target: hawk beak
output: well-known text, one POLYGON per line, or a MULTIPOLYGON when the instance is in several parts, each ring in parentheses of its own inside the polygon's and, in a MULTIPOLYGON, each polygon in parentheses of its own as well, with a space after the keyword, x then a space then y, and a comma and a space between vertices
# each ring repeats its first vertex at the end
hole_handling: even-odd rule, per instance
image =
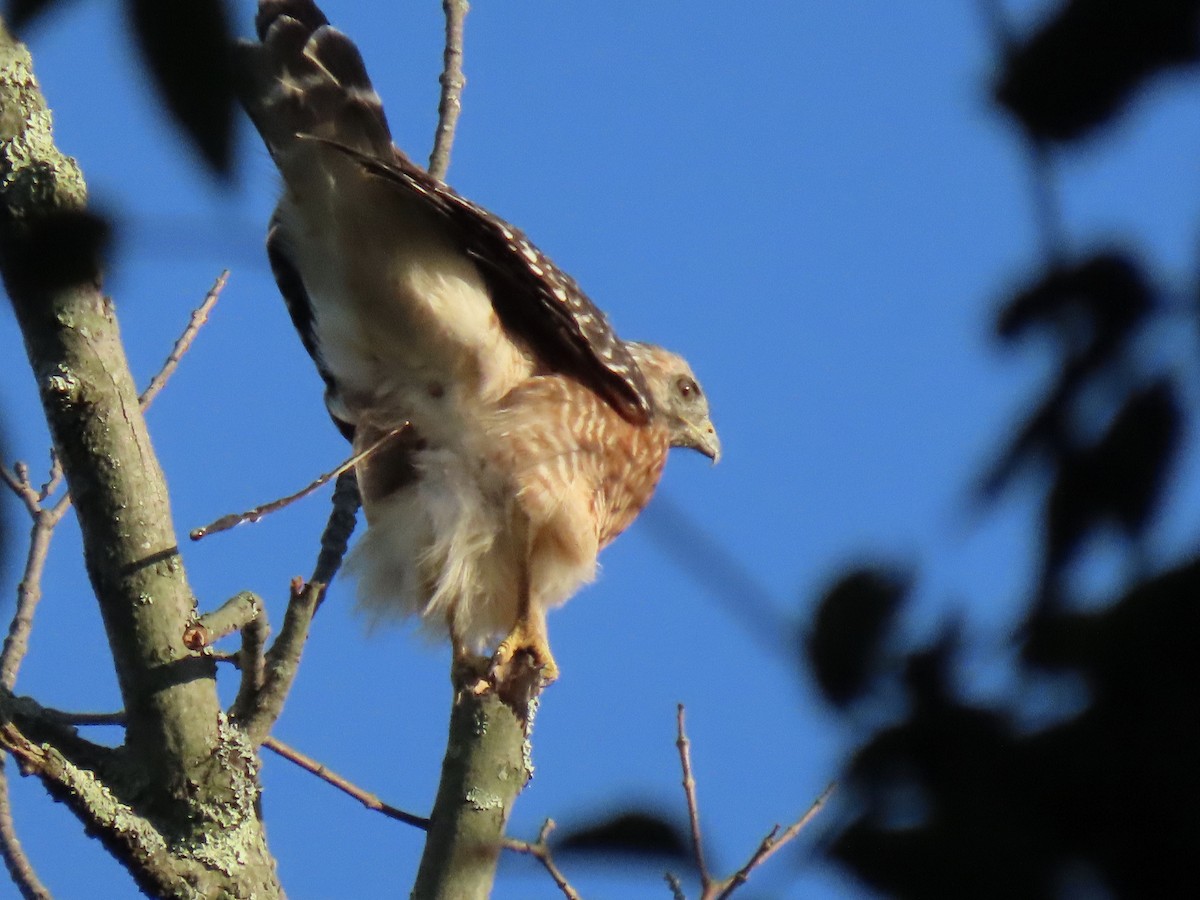
POLYGON ((692 445, 696 450, 710 459, 715 466, 719 461, 721 454, 721 444, 714 427, 710 422, 703 427, 695 430, 694 436, 695 440, 692 445))

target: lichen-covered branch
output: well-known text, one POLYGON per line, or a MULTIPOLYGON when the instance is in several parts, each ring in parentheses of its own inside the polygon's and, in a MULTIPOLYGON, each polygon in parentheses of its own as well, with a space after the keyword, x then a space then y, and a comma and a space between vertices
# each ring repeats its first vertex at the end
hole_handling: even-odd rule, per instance
POLYGON ((516 797, 532 775, 525 724, 492 690, 478 695, 467 687, 457 687, 451 717, 447 747, 427 838, 412 896, 413 900, 483 900, 489 896, 507 821, 516 797))
POLYGON ((129 870, 141 888, 158 896, 278 897, 280 891, 255 811, 257 760, 244 735, 226 721, 217 701, 212 660, 191 653, 183 643, 184 628, 194 615, 192 597, 177 549, 165 483, 145 426, 111 302, 101 294, 99 260, 104 224, 86 210, 86 189, 77 165, 54 147, 49 114, 34 77, 28 51, 0 24, 0 270, 11 301, 82 534, 86 567, 100 609, 127 718, 126 742, 103 766, 91 767, 71 757, 68 736, 34 738, 10 718, 2 726, 5 746, 87 825, 129 870))

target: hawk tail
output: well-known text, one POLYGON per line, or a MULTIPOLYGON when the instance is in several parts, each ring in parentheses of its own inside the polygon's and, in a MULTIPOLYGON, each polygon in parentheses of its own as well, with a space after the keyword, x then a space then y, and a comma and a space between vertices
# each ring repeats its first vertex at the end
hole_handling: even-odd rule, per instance
POLYGON ((305 137, 320 137, 387 161, 393 154, 391 135, 379 95, 375 92, 358 49, 346 35, 330 26, 324 15, 311 0, 261 0, 255 24, 260 42, 239 41, 236 48, 241 100, 277 163, 305 137))

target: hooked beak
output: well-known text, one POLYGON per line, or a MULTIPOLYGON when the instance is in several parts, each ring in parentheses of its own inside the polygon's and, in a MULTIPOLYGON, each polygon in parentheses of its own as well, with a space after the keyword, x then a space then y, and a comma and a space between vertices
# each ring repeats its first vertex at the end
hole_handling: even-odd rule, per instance
POLYGON ((714 426, 709 422, 702 427, 694 429, 692 433, 692 440, 688 445, 710 459, 714 465, 719 461, 721 454, 721 445, 714 426))

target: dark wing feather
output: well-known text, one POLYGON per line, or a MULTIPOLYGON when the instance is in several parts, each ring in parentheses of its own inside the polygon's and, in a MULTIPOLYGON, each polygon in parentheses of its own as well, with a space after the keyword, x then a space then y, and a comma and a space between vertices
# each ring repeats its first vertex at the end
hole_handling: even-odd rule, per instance
POLYGON ((343 408, 335 380, 326 367, 322 358, 310 300, 301 276, 288 254, 276 222, 272 222, 265 245, 273 274, 290 316, 304 346, 316 365, 319 374, 326 386, 326 405, 334 424, 348 440, 353 440, 355 428, 354 424, 339 416, 336 411, 343 408))
POLYGON ((261 4, 255 24, 262 43, 239 41, 234 47, 239 96, 273 156, 291 146, 299 134, 329 138, 388 160, 392 151, 392 140, 382 104, 372 85, 358 49, 346 35, 330 26, 321 12, 308 0, 272 0, 261 4))
POLYGON ((396 149, 391 164, 337 142, 315 138, 355 159, 368 173, 414 197, 442 216, 490 284, 493 306, 506 329, 522 338, 550 369, 568 374, 597 393, 628 421, 635 424, 647 424, 652 414, 652 400, 645 379, 633 358, 604 315, 569 276, 560 270, 517 229, 427 174, 396 149))

